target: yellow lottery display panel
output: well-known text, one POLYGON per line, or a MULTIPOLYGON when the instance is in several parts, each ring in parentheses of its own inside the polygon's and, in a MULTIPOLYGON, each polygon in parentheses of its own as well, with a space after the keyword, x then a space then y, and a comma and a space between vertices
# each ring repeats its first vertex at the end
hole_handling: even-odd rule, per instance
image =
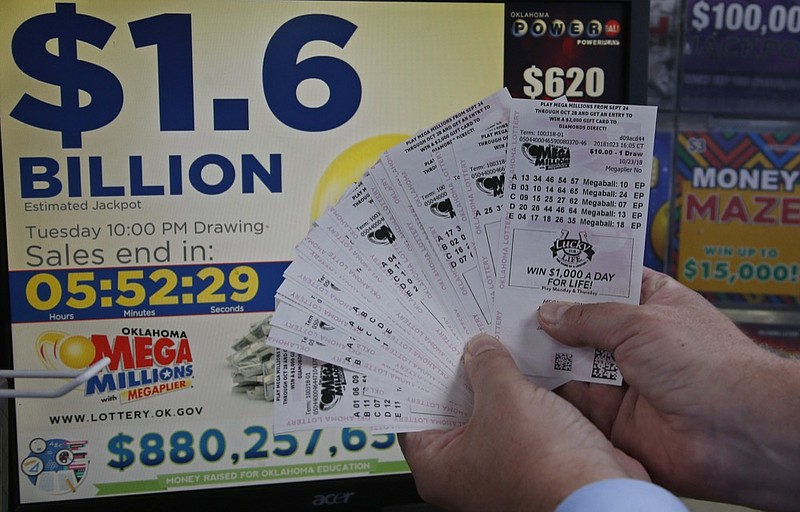
MULTIPOLYGON (((275 436, 272 430, 273 355, 263 344, 281 277, 308 226, 386 150, 428 125, 502 87, 504 5, 371 2, 146 1, 122 2, 6 1, 0 21, 0 115, 14 366, 26 369, 75 370, 108 356, 112 363, 97 376, 59 400, 17 399, 17 454, 21 502, 28 503, 146 492, 248 485, 407 471, 394 435, 344 428, 275 436)), ((36 381, 17 386, 44 390, 53 383, 36 381)))

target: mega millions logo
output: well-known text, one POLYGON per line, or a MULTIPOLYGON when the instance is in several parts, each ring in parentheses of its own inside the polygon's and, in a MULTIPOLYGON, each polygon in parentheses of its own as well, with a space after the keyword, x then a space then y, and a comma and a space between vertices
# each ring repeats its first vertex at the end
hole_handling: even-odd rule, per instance
POLYGON ((481 177, 476 179, 476 185, 479 190, 485 194, 495 197, 503 196, 503 192, 505 179, 505 175, 501 173, 496 175, 481 177))
POLYGON ((379 228, 371 232, 367 236, 368 240, 371 242, 379 245, 390 244, 394 243, 396 241, 396 237, 390 228, 386 225, 381 225, 379 228))
POLYGON ((326 411, 333 409, 339 402, 343 395, 346 384, 346 379, 344 371, 341 367, 329 363, 325 363, 321 365, 320 374, 320 391, 319 410, 326 411))
POLYGON ((545 170, 555 170, 569 167, 571 159, 570 150, 568 146, 542 145, 530 143, 524 143, 522 147, 523 154, 527 160, 531 162, 534 166, 542 168, 545 170))
POLYGON ((110 359, 109 365, 97 375, 89 379, 85 385, 85 396, 98 396, 103 402, 120 400, 124 402, 139 400, 190 388, 192 384, 193 371, 193 359, 189 339, 184 331, 161 329, 148 329, 124 327, 119 334, 94 333, 88 336, 72 335, 58 331, 46 331, 39 336, 36 346, 39 357, 45 367, 55 370, 72 369, 76 370, 83 369, 105 357, 110 359))

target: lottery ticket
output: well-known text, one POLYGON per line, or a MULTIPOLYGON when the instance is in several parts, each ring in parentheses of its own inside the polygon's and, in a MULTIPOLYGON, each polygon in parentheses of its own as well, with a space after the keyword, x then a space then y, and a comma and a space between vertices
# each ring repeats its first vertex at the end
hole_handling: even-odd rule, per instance
POLYGON ((374 331, 392 350, 393 354, 403 356, 402 360, 416 370, 415 378, 422 378, 432 385, 445 389, 455 376, 455 368, 444 368, 412 339, 401 336, 395 324, 375 312, 375 308, 362 298, 352 296, 326 275, 301 260, 296 260, 284 273, 285 280, 282 288, 287 282, 304 289, 333 307, 344 319, 345 325, 357 325, 365 327, 362 335, 361 329, 351 329, 356 337, 368 336, 374 331))
MULTIPOLYGON (((393 322, 396 327, 398 335, 411 339, 436 355, 441 355, 435 352, 440 346, 430 336, 430 330, 420 326, 417 322, 398 300, 397 296, 390 293, 392 288, 383 288, 381 279, 372 272, 371 268, 362 265, 365 259, 359 253, 347 251, 351 247, 339 245, 336 240, 329 237, 320 226, 311 229, 306 237, 296 249, 297 256, 304 259, 321 270, 352 296, 365 298, 379 316, 393 322)), ((452 362, 445 358, 439 361, 444 366, 450 366, 452 362)))
MULTIPOLYGON (((272 317, 273 326, 314 340, 318 344, 332 347, 341 353, 350 355, 364 359, 368 359, 381 364, 385 363, 390 360, 383 356, 380 348, 376 348, 373 343, 366 343, 354 337, 348 335, 341 330, 329 324, 315 314, 311 314, 288 303, 281 303, 272 317)), ((273 340, 269 338, 266 343, 271 344, 273 340)), ((312 355, 304 351, 308 355, 312 355)))
POLYGON ((463 303, 469 304, 475 314, 480 313, 478 321, 481 325, 480 332, 488 332, 493 318, 491 314, 492 305, 474 253, 474 242, 466 210, 463 204, 460 179, 454 154, 449 147, 434 152, 435 172, 442 178, 442 187, 438 189, 444 191, 451 218, 447 223, 442 223, 436 229, 432 226, 427 229, 432 244, 438 244, 437 250, 450 264, 446 267, 450 271, 451 283, 461 295, 463 303))
POLYGON ((503 90, 429 127, 389 150, 320 217, 296 247, 296 258, 285 272, 266 344, 275 349, 276 432, 314 428, 359 426, 383 433, 461 426, 468 420, 473 401, 461 363, 464 343, 477 332, 490 332, 506 343, 524 374, 535 384, 551 390, 572 379, 618 385, 622 378, 611 353, 563 346, 538 329, 537 310, 545 301, 638 303, 656 113, 654 107, 518 100, 503 90))
POLYGON ((456 404, 449 402, 446 393, 436 392, 418 386, 416 382, 405 378, 394 372, 390 372, 370 359, 357 355, 343 353, 314 339, 278 328, 270 337, 270 345, 329 363, 351 372, 363 374, 366 378, 363 393, 368 396, 382 398, 390 397, 395 400, 403 401, 408 404, 411 412, 429 414, 440 414, 465 418, 468 410, 456 404))
MULTIPOLYGON (((431 395, 434 391, 420 380, 407 377, 413 370, 403 362, 387 356, 382 349, 363 342, 326 323, 320 318, 294 307, 290 304, 282 304, 272 317, 273 327, 279 330, 267 340, 270 345, 296 351, 308 356, 342 365, 352 370, 374 375, 394 384, 419 391, 418 396, 432 400, 431 395), (337 359, 328 358, 334 349, 339 355, 337 359), (292 333, 294 337, 289 337, 286 333, 292 333), (299 348, 297 343, 305 345, 299 348)), ((442 404, 461 411, 469 410, 469 397, 461 403, 454 402, 450 393, 442 404)), ((460 366, 455 366, 457 372, 464 372, 460 366)), ((463 376, 455 381, 463 381, 463 376)))
POLYGON ((436 302, 441 304, 450 325, 454 327, 457 338, 468 339, 474 332, 474 326, 468 321, 457 297, 449 285, 449 281, 438 259, 431 253, 418 222, 411 216, 404 219, 397 217, 407 201, 405 194, 398 190, 392 178, 383 165, 379 163, 368 170, 362 178, 363 183, 376 204, 392 227, 395 240, 400 242, 395 249, 411 267, 417 269, 433 294, 436 302))
POLYGON ((524 373, 532 375, 561 376, 592 382, 621 383, 621 376, 611 354, 586 348, 570 348, 559 344, 538 328, 536 309, 545 301, 595 302, 608 301, 639 303, 641 274, 656 114, 656 107, 578 103, 560 105, 537 101, 513 104, 510 119, 502 232, 499 243, 499 259, 495 304, 495 334, 507 344, 524 373))
POLYGON ((368 378, 359 373, 349 371, 333 364, 307 357, 295 352, 276 349, 276 372, 274 428, 276 433, 347 425, 351 426, 380 427, 403 431, 425 430, 433 428, 451 428, 464 423, 462 418, 422 412, 413 412, 409 404, 395 399, 370 397, 363 392, 368 378))
POLYGON ((439 272, 445 276, 446 290, 449 296, 458 300, 467 314, 469 335, 487 331, 490 323, 488 299, 471 250, 469 226, 463 225, 453 209, 452 199, 448 194, 435 152, 445 149, 454 141, 507 118, 510 98, 506 90, 502 90, 422 131, 404 143, 388 150, 381 159, 386 170, 393 179, 396 188, 401 188, 406 197, 406 201, 394 205, 393 213, 406 233, 410 235, 416 230, 422 231, 421 239, 425 249, 438 263, 439 272))
POLYGON ((306 313, 289 305, 278 309, 276 322, 274 328, 279 329, 268 338, 268 345, 294 351, 314 358, 336 363, 350 370, 385 378, 404 386, 416 386, 420 382, 404 377, 405 369, 401 365, 395 369, 374 347, 369 346, 331 326, 315 316, 306 313))
POLYGON ((462 194, 461 204, 469 221, 467 225, 471 231, 476 261, 491 308, 490 314, 494 315, 494 283, 496 276, 495 251, 498 244, 501 223, 505 177, 506 147, 508 132, 508 123, 504 122, 454 142, 451 149, 460 179, 458 188, 453 187, 462 194))
POLYGON ((374 401, 363 394, 363 387, 366 377, 362 374, 294 352, 276 349, 276 367, 278 378, 275 394, 276 407, 274 421, 274 430, 278 433, 301 429, 306 427, 321 428, 335 424, 347 424, 357 426, 390 424, 411 413, 408 406, 397 400, 383 399, 374 401))
MULTIPOLYGON (((461 356, 461 347, 451 331, 440 322, 431 308, 419 300, 422 294, 429 294, 423 281, 414 278, 414 272, 401 262, 401 258, 393 249, 393 235, 384 218, 370 202, 366 189, 360 184, 346 197, 358 197, 357 201, 343 201, 342 209, 334 208, 318 222, 319 230, 312 230, 307 238, 311 241, 313 232, 319 231, 325 234, 314 253, 323 252, 329 256, 321 259, 321 265, 331 268, 356 272, 361 275, 358 279, 346 279, 342 281, 343 285, 350 286, 351 293, 357 294, 357 287, 365 289, 364 296, 370 297, 372 302, 401 325, 407 336, 417 339, 445 366, 453 366, 461 356), (348 224, 348 220, 356 224, 355 228, 348 224)), ((439 311, 438 304, 430 298, 427 302, 439 311)))
MULTIPOLYGON (((413 337, 404 336, 394 323, 378 315, 373 307, 361 298, 352 296, 335 282, 331 281, 327 275, 299 260, 294 263, 284 274, 286 281, 305 288, 309 292, 317 296, 328 304, 333 304, 337 311, 343 315, 350 315, 348 326, 367 326, 363 335, 369 335, 372 330, 379 333, 387 352, 404 362, 410 370, 408 376, 415 378, 435 391, 445 391, 454 403, 467 403, 469 399, 466 383, 459 371, 459 367, 451 365, 443 366, 413 337)), ((359 333, 360 329, 352 329, 352 334, 359 333)))
MULTIPOLYGON (((508 133, 508 123, 507 119, 454 141, 450 148, 451 160, 456 169, 449 170, 445 165, 442 169, 447 178, 449 190, 454 198, 454 205, 457 212, 466 219, 465 223, 470 227, 477 266, 487 295, 490 309, 490 316, 494 319, 494 282, 496 278, 496 255, 502 223, 502 210, 504 199, 505 169, 508 133)), ((553 100, 553 103, 567 104, 566 96, 553 100)), ((524 103, 527 100, 511 99, 512 103, 520 101, 524 103)))
MULTIPOLYGON (((403 375, 416 381, 426 383, 433 379, 404 352, 384 341, 380 337, 373 334, 364 326, 346 319, 338 312, 327 307, 323 300, 308 294, 303 290, 296 290, 290 286, 288 290, 279 289, 276 296, 280 301, 279 310, 288 305, 292 305, 306 313, 319 314, 324 321, 341 329, 347 334, 358 339, 363 342, 371 345, 381 353, 387 366, 402 371, 403 375)), ((268 339, 267 343, 272 343, 268 339)))

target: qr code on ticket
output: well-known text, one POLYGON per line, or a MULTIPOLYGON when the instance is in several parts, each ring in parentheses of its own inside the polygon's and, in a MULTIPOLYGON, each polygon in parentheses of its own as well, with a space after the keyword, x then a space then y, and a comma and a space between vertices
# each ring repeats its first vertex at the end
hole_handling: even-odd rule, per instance
POLYGON ((614 358, 610 352, 603 350, 596 349, 593 361, 592 370, 592 377, 602 379, 614 380, 618 377, 619 371, 614 358))

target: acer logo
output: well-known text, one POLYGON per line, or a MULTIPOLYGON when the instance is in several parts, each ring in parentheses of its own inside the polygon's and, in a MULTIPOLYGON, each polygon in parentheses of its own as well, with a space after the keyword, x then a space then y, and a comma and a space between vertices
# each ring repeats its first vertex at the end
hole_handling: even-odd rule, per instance
POLYGON ((314 496, 312 503, 313 506, 340 505, 349 503, 350 499, 356 492, 338 492, 340 493, 320 494, 314 496))

